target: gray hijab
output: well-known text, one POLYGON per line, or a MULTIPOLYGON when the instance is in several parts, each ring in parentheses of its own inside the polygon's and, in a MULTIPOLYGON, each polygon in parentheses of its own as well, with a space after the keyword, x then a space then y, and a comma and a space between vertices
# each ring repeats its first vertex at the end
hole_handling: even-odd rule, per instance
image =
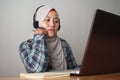
MULTIPOLYGON (((49 62, 53 69, 58 70, 62 70, 67 68, 66 61, 63 51, 63 49, 61 45, 61 41, 59 37, 57 36, 53 37, 55 38, 47 38, 46 41, 48 51, 49 61, 49 62)), ((49 11, 53 9, 55 10, 57 9, 48 6, 44 6, 40 8, 39 8, 37 12, 36 13, 35 20, 39 22, 39 28, 42 24, 43 19, 44 20, 47 15, 49 11)))
POLYGON ((57 35, 56 37, 47 39, 46 42, 48 50, 49 62, 53 69, 58 70, 65 70, 67 68, 66 61, 65 57, 64 56, 63 50, 61 45, 61 41, 59 37, 57 35))

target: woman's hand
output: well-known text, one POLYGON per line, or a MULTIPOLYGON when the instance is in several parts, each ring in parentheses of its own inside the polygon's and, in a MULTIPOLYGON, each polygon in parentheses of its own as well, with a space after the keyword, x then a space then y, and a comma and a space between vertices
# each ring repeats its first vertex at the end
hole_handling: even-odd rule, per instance
POLYGON ((39 34, 43 34, 47 35, 47 32, 45 28, 41 27, 39 28, 38 28, 34 30, 32 31, 34 31, 34 35, 39 34))

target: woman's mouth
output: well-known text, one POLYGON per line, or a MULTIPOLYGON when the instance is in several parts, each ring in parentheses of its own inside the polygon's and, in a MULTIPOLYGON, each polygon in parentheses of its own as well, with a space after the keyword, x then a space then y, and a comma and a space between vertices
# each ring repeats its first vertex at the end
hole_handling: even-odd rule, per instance
POLYGON ((54 29, 50 29, 47 31, 53 31, 54 33, 54 29))

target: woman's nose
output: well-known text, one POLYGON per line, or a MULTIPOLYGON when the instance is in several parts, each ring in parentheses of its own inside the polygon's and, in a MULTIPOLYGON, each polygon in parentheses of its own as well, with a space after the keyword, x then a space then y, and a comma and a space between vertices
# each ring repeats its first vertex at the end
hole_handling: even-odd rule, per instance
POLYGON ((50 26, 53 27, 54 25, 54 21, 50 21, 50 26))

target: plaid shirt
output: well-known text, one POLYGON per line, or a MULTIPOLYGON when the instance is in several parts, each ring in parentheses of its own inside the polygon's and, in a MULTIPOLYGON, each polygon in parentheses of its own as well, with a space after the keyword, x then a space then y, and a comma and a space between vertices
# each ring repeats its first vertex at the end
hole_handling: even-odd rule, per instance
MULTIPOLYGON (((27 72, 32 72, 30 73, 37 72, 42 72, 50 70, 52 70, 52 68, 49 63, 49 58, 47 54, 47 49, 45 41, 45 39, 44 35, 35 35, 33 39, 30 39, 26 41, 22 42, 19 48, 20 54, 21 59, 25 67, 27 72)), ((61 42, 61 43, 63 50, 67 65, 67 69, 74 69, 78 67, 78 65, 77 65, 73 55, 72 52, 72 51, 68 43, 64 40, 60 38, 61 42)))

